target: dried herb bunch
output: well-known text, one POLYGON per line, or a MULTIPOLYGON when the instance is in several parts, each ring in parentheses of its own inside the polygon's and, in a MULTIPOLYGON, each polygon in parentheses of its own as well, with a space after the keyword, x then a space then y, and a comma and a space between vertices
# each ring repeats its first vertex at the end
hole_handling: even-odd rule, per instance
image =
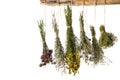
POLYGON ((115 34, 107 32, 106 33, 105 27, 106 26, 102 25, 100 27, 100 32, 101 34, 99 40, 99 45, 104 48, 112 47, 115 43, 117 41, 117 37, 113 35, 115 34))
POLYGON ((54 57, 55 55, 56 66, 59 70, 61 68, 65 69, 65 58, 64 49, 61 43, 59 36, 59 32, 57 23, 55 17, 55 15, 53 15, 52 23, 53 25, 54 31, 56 35, 55 42, 55 49, 54 53, 55 51, 54 57))
POLYGON ((67 37, 66 46, 66 55, 65 53, 66 57, 66 62, 68 66, 69 72, 70 75, 72 71, 74 74, 75 75, 77 73, 80 66, 80 54, 78 50, 78 46, 76 38, 73 31, 72 24, 72 10, 68 5, 66 9, 64 9, 66 21, 67 29, 67 34, 66 32, 67 37))
POLYGON ((82 54, 83 52, 82 56, 84 60, 85 58, 85 62, 88 63, 89 63, 89 55, 91 55, 92 51, 92 46, 90 40, 86 35, 85 31, 84 30, 84 24, 83 13, 81 13, 80 16, 79 20, 80 22, 80 46, 81 50, 80 48, 81 52, 82 54))
POLYGON ((92 40, 93 52, 92 56, 90 58, 91 61, 94 61, 94 64, 98 64, 99 62, 103 62, 103 57, 104 53, 101 47, 100 47, 96 38, 95 35, 96 34, 93 26, 90 26, 90 28, 92 36, 92 40))
POLYGON ((39 27, 42 40, 43 46, 43 54, 41 56, 41 60, 42 64, 41 62, 39 66, 41 67, 47 64, 48 63, 52 62, 52 54, 53 50, 50 50, 47 45, 46 42, 45 36, 44 23, 42 19, 39 24, 38 22, 38 27, 39 27))

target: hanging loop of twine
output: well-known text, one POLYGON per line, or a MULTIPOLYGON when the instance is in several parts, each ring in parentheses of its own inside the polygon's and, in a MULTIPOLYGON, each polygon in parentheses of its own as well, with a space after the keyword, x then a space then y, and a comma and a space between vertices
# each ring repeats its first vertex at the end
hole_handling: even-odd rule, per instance
POLYGON ((47 1, 45 0, 45 6, 44 4, 45 8, 44 6, 45 10, 44 13, 45 17, 44 15, 45 19, 44 18, 45 21, 44 22, 46 27, 46 7, 47 1))
POLYGON ((83 0, 83 13, 84 15, 84 10, 85 0, 83 0))
POLYGON ((106 15, 105 17, 106 12, 106 8, 105 10, 106 6, 105 8, 106 2, 106 0, 104 0, 104 24, 105 26, 105 21, 106 15))
POLYGON ((94 16, 95 24, 94 24, 96 27, 96 10, 97 0, 95 0, 94 4, 95 6, 94 12, 94 16))
POLYGON ((81 9, 83 9, 81 13, 83 16, 84 18, 84 10, 85 0, 83 0, 83 5, 82 6, 83 8, 81 9))

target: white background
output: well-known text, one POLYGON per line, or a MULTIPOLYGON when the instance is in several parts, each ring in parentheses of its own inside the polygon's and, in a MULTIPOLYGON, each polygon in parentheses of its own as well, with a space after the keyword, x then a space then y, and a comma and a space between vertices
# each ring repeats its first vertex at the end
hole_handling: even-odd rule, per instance
MULTIPOLYGON (((85 13, 85 30, 87 34, 87 36, 91 37, 91 34, 89 28, 90 24, 95 26, 96 34, 97 39, 98 39, 100 35, 99 30, 99 26, 105 22, 106 27, 105 27, 108 32, 111 32, 115 34, 118 38, 118 40, 114 46, 106 50, 104 50, 105 54, 105 55, 113 62, 108 65, 99 65, 95 67, 88 65, 84 64, 84 62, 82 62, 79 70, 79 74, 75 76, 67 74, 63 74, 59 71, 57 71, 54 65, 48 65, 45 67, 40 68, 39 66, 40 60, 40 56, 42 53, 42 45, 41 38, 37 22, 38 21, 39 21, 42 17, 46 24, 46 33, 47 33, 46 37, 49 48, 53 49, 54 47, 54 34, 53 29, 51 23, 51 13, 55 13, 57 21, 59 25, 60 33, 60 38, 62 43, 65 49, 66 26, 65 23, 64 13, 63 11, 64 7, 51 7, 40 5, 40 4, 39 0, 1 0, 0 3, 0 80, 119 80, 120 78, 119 76, 120 72, 120 55, 119 51, 120 43, 119 41, 120 37, 119 33, 120 21, 120 5, 109 5, 105 6, 105 20, 104 17, 104 6, 97 6, 96 9, 96 17, 95 14, 95 6, 91 6, 85 7, 84 11, 85 13)), ((84 9, 81 7, 73 7, 73 28, 75 33, 78 38, 79 36, 79 13, 84 9)))

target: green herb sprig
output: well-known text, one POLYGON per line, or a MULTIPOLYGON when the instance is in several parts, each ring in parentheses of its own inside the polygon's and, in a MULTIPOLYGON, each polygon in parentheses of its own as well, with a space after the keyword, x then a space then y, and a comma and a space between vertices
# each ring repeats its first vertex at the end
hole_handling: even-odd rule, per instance
POLYGON ((53 61, 52 57, 52 53, 53 51, 49 49, 46 43, 45 34, 44 23, 42 19, 39 24, 39 21, 38 23, 38 27, 39 27, 42 40, 43 46, 43 52, 41 56, 41 60, 42 64, 41 62, 39 66, 41 67, 47 64, 48 63, 49 63, 53 61))
POLYGON ((83 54, 82 53, 83 57, 82 55, 83 59, 85 59, 85 61, 88 65, 89 63, 89 56, 92 52, 92 46, 90 40, 86 35, 85 31, 84 30, 84 22, 83 13, 81 13, 80 16, 79 20, 80 22, 80 48, 82 49, 80 49, 83 54))
POLYGON ((92 44, 93 50, 93 54, 90 59, 92 61, 94 61, 94 64, 98 64, 99 62, 103 62, 103 59, 104 53, 101 47, 100 47, 96 38, 95 35, 96 34, 93 26, 90 26, 90 30, 92 35, 92 44))
POLYGON ((55 48, 53 49, 55 49, 54 53, 55 51, 54 57, 55 55, 56 66, 58 69, 63 68, 64 72, 65 70, 65 58, 64 49, 61 43, 59 36, 59 31, 57 23, 55 17, 55 15, 53 15, 53 17, 52 22, 54 31, 56 35, 55 42, 55 48))
POLYGON ((106 32, 105 27, 106 26, 102 25, 100 27, 100 32, 101 34, 99 40, 99 45, 104 48, 108 48, 113 46, 117 40, 117 37, 112 33, 106 32))
POLYGON ((73 31, 72 24, 72 8, 71 10, 70 6, 66 6, 68 7, 65 9, 64 9, 66 21, 67 29, 67 34, 66 32, 67 37, 66 46, 66 55, 65 53, 66 57, 66 62, 68 66, 69 72, 70 75, 73 71, 74 75, 77 73, 80 66, 80 54, 78 50, 78 44, 75 43, 77 43, 76 38, 73 31))

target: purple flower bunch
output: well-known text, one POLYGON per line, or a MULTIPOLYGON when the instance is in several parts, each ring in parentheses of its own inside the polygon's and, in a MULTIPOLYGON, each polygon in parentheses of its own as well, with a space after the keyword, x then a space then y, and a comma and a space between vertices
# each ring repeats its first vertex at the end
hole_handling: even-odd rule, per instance
POLYGON ((47 64, 51 62, 52 64, 53 61, 52 56, 53 50, 49 50, 47 51, 41 55, 41 60, 42 64, 41 62, 40 67, 42 67, 42 66, 47 64))

